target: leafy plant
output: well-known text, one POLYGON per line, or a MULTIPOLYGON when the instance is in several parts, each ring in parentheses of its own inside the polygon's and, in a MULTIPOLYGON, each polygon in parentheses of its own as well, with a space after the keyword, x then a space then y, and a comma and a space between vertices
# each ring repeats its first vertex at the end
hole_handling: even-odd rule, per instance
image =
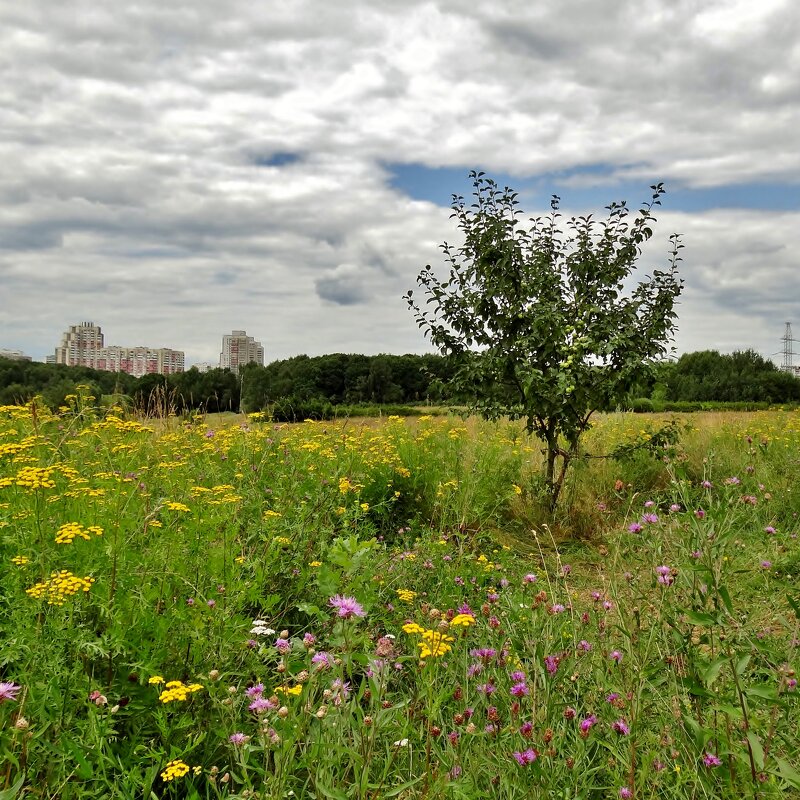
POLYGON ((595 411, 618 405, 667 348, 676 315, 673 306, 683 287, 677 273, 681 245, 677 233, 671 237, 670 263, 626 292, 626 283, 634 272, 643 244, 652 237, 653 210, 664 192, 662 183, 652 186, 653 196, 630 222, 626 202, 610 204, 605 221, 595 221, 591 215, 570 219, 563 230, 558 197, 553 197, 549 217, 532 219, 530 228, 523 227, 516 193, 473 171, 474 203, 467 206, 463 197, 453 197, 453 214, 465 242, 459 248, 446 243, 442 246, 450 272, 442 280, 429 265, 416 278, 432 310, 423 310, 410 292, 405 296, 418 322, 435 346, 456 363, 452 386, 470 399, 473 409, 488 419, 524 419, 527 432, 539 438, 546 447, 545 476, 551 510, 556 506, 570 462, 579 454, 579 441, 595 411))

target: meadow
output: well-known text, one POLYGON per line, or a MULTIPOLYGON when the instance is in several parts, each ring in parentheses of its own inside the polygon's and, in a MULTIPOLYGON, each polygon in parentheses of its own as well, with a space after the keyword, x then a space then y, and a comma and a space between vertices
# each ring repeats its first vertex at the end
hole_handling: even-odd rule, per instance
POLYGON ((542 511, 539 446, 516 426, 448 416, 275 424, 264 416, 139 420, 115 406, 101 413, 80 393, 54 415, 38 403, 0 408, 0 798, 420 798, 764 798, 800 796, 797 678, 800 613, 799 489, 800 415, 797 411, 681 415, 677 442, 652 438, 665 418, 613 413, 600 418, 585 442, 591 452, 619 457, 585 459, 576 465, 555 518, 542 511))

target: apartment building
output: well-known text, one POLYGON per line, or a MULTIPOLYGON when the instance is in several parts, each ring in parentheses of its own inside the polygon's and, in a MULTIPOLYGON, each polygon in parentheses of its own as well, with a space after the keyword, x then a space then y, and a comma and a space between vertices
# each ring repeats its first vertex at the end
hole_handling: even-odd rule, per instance
POLYGON ((32 361, 32 357, 19 350, 0 348, 0 358, 21 361, 32 361))
POLYGON ((104 346, 104 338, 100 327, 91 322, 82 322, 71 327, 63 334, 61 344, 56 350, 53 357, 48 357, 48 363, 57 363, 75 366, 84 366, 106 371, 124 372, 139 378, 147 374, 161 373, 166 375, 184 371, 184 352, 168 348, 104 346))
POLYGON ((242 330, 234 330, 231 334, 223 336, 222 347, 219 364, 221 368, 237 372, 246 364, 253 362, 264 366, 264 349, 260 342, 249 336, 242 330))
POLYGON ((82 366, 96 368, 97 356, 98 352, 104 348, 104 338, 100 327, 88 320, 69 327, 62 337, 60 346, 55 349, 55 363, 76 366, 82 366))

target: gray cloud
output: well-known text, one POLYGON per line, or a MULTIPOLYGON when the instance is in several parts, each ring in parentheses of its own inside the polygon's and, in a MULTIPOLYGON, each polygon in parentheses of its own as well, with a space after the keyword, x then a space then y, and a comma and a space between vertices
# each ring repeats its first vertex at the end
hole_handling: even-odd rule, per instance
MULTIPOLYGON (((424 351, 428 348, 400 298, 424 263, 438 263, 440 242, 455 236, 448 210, 409 199, 390 187, 384 162, 486 168, 534 180, 543 173, 602 164, 600 181, 635 180, 645 186, 663 175, 689 186, 723 186, 732 182, 800 182, 796 131, 800 125, 800 50, 795 41, 800 9, 786 0, 656 3, 611 6, 569 0, 560 4, 423 2, 253 3, 236 0, 222 7, 208 0, 104 6, 82 0, 64 5, 34 0, 0 8, 0 210, 0 346, 19 347, 41 357, 53 349, 66 325, 94 318, 114 343, 146 343, 184 348, 189 361, 214 359, 223 333, 241 327, 264 342, 268 358, 333 351, 424 351)), ((664 216, 686 233, 686 288, 678 343, 685 349, 754 345, 768 352, 800 291, 791 256, 797 251, 798 214, 710 213, 664 216)))

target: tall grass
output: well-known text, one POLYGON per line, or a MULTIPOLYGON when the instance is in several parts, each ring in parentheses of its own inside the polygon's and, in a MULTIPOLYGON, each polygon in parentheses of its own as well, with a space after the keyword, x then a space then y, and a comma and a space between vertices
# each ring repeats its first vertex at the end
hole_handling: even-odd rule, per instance
MULTIPOLYGON (((687 416, 680 444, 659 450, 629 450, 627 459, 591 458, 576 464, 562 511, 545 517, 538 482, 541 453, 515 426, 431 417, 277 425, 256 417, 213 428, 209 420, 132 420, 116 408, 103 418, 77 397, 57 416, 33 406, 0 408, 0 637, 0 797, 356 797, 782 797, 799 791, 796 685, 798 631, 797 468, 798 416, 790 412, 687 416)), ((647 442, 662 421, 620 414, 601 419, 586 446, 600 456, 628 442, 647 442)))

